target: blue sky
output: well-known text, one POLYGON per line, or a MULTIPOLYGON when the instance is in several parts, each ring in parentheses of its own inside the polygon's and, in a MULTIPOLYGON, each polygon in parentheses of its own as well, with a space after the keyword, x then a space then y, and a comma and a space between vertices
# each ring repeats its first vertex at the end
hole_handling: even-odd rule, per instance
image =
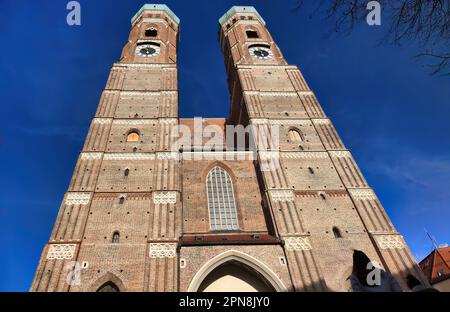
MULTIPOLYGON (((362 24, 348 36, 338 35, 326 36, 329 26, 319 18, 309 18, 308 14, 293 12, 296 0, 280 1, 165 1, 181 20, 181 38, 179 50, 180 117, 225 117, 230 107, 223 60, 217 40, 217 19, 233 5, 254 5, 266 21, 268 27, 289 63, 298 65, 370 184, 375 190, 397 229, 403 234, 417 259, 423 258, 433 247, 422 229, 428 229, 440 243, 448 243, 450 234, 450 194, 448 187, 450 180, 450 95, 449 78, 431 77, 413 56, 418 50, 412 45, 395 47, 378 44, 386 26, 372 27, 362 24)), ((145 1, 80 1, 82 7, 81 26, 69 27, 66 23, 66 1, 50 1, 0 0, 0 27, 2 34, 0 66, 0 96, 2 123, 0 135, 0 157, 2 168, 0 207, 0 233, 2 238, 0 291, 28 291, 43 246, 48 239, 64 193, 67 189, 78 154, 81 149, 112 63, 117 60, 128 36, 131 18, 145 1)))

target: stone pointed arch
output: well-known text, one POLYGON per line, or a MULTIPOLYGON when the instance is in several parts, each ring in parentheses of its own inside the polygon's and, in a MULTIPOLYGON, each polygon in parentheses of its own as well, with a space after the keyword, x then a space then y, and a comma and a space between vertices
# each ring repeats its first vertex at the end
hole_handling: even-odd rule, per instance
POLYGON ((286 292, 287 289, 279 277, 266 265, 257 259, 243 252, 235 250, 228 250, 214 257, 202 266, 192 279, 187 291, 190 292, 196 292, 199 288, 205 278, 215 269, 228 262, 235 261, 244 264, 257 272, 278 292, 286 292))
POLYGON ((107 272, 93 283, 91 285, 88 290, 88 291, 93 292, 95 292, 101 287, 105 284, 109 282, 113 283, 118 289, 121 292, 126 292, 126 289, 120 278, 118 277, 114 274, 110 272, 107 272))
POLYGON ((219 167, 226 171, 230 176, 234 185, 237 182, 236 177, 232 168, 224 162, 223 161, 215 160, 207 165, 206 167, 202 169, 201 174, 202 183, 205 183, 207 178, 208 173, 215 167, 219 167))

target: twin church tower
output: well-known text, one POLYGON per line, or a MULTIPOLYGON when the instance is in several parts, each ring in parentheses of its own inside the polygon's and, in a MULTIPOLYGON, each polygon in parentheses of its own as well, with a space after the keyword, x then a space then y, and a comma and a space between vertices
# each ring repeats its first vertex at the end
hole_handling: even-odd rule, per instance
POLYGON ((263 19, 253 7, 233 7, 219 19, 219 39, 227 74, 231 106, 228 119, 202 119, 201 128, 211 126, 224 130, 226 125, 263 126, 269 131, 277 126, 279 137, 277 166, 270 170, 262 170, 263 150, 244 150, 226 146, 207 151, 196 145, 175 147, 171 132, 174 127, 183 126, 193 130, 195 121, 178 117, 177 52, 180 20, 166 5, 146 4, 132 19, 132 29, 119 61, 113 65, 56 221, 49 242, 45 245, 30 291, 129 291, 144 292, 167 291, 348 291, 353 249, 362 250, 395 276, 404 286, 404 278, 409 272, 421 278, 421 273, 404 240, 391 223, 383 208, 296 66, 288 64, 270 34, 263 19))

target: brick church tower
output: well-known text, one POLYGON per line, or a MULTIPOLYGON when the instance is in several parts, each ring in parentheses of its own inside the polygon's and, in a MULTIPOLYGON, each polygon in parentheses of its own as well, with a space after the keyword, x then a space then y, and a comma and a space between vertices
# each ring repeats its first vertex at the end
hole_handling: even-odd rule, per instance
POLYGON ((288 65, 266 27, 263 19, 253 7, 233 7, 219 19, 219 39, 225 62, 231 103, 230 115, 225 119, 184 119, 178 117, 177 54, 179 19, 167 6, 147 4, 133 17, 130 35, 119 62, 113 66, 67 192, 64 197, 50 240, 45 246, 32 284, 31 291, 282 291, 348 291, 353 249, 361 250, 395 276, 403 287, 406 274, 411 273, 423 279, 422 274, 402 237, 395 229, 381 205, 296 66, 288 65), (279 143, 276 148, 254 144, 247 136, 245 148, 239 148, 224 139, 229 128, 238 125, 278 133, 279 143), (204 149, 206 139, 189 139, 179 146, 173 134, 177 128, 203 132, 215 130, 224 134, 213 149, 204 149), (263 169, 268 155, 276 155, 275 165, 271 170, 263 169))

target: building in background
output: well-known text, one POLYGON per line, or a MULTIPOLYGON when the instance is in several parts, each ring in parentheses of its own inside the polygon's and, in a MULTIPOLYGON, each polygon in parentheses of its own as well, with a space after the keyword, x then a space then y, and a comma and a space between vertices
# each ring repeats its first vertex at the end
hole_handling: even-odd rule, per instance
POLYGON ((425 280, 403 237, 396 231, 374 192, 370 187, 297 67, 287 63, 260 15, 253 7, 233 7, 219 19, 219 41, 224 58, 230 95, 230 115, 225 119, 203 119, 200 124, 194 119, 178 118, 177 52, 180 20, 167 6, 147 4, 133 17, 130 35, 119 61, 113 65, 66 194, 49 241, 45 246, 31 287, 34 291, 348 291, 353 249, 362 250, 395 276, 406 289, 404 277, 410 273, 425 280), (190 132, 218 130, 226 134, 229 125, 252 126, 266 133, 279 132, 279 147, 255 145, 247 136, 243 148, 222 140, 211 150, 204 150, 207 139, 188 139, 183 146, 176 146, 172 132, 175 127, 182 127, 190 132), (275 165, 270 171, 265 168, 269 160, 275 165))
POLYGON ((439 247, 434 250, 419 263, 419 265, 429 282, 432 286, 440 291, 450 292, 450 269, 449 265, 450 261, 450 247, 446 246, 447 247, 439 247))

